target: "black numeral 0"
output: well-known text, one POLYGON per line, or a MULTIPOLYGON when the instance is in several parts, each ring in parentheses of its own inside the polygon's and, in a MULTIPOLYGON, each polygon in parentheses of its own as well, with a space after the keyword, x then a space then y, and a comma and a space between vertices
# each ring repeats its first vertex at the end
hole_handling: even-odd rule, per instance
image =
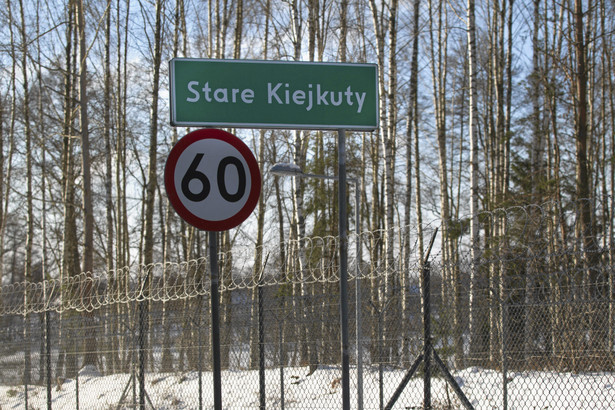
MULTIPOLYGON (((221 196, 228 202, 237 202, 244 196, 246 189, 246 172, 241 161, 235 157, 229 156, 222 159, 218 165, 217 176, 217 181, 221 196), (226 168, 231 165, 235 167, 238 175, 238 182, 237 191, 233 193, 228 192, 225 179, 226 168)), ((206 175, 197 169, 204 155, 202 152, 196 155, 181 181, 181 188, 182 192, 186 198, 194 202, 199 202, 205 200, 210 193, 211 185, 206 175), (201 183, 202 187, 199 192, 192 192, 190 189, 190 182, 196 179, 201 183)))
POLYGON ((235 157, 228 156, 222 159, 218 167, 217 176, 217 181, 221 196, 226 200, 230 202, 236 202, 240 200, 245 193, 246 187, 246 174, 243 165, 239 159, 235 157), (234 165, 238 174, 238 183, 237 192, 233 194, 228 192, 225 181, 225 175, 226 167, 230 165, 234 165))

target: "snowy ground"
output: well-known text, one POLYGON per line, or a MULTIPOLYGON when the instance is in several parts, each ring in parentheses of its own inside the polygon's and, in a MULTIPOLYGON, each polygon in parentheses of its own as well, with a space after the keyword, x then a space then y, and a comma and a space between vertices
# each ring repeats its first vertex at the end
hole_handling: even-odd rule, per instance
MULTIPOLYGON (((615 409, 615 373, 597 373, 584 375, 567 373, 536 372, 512 373, 508 375, 508 409, 615 409)), ((280 369, 268 369, 265 375, 267 383, 266 394, 266 407, 278 409, 340 409, 342 400, 339 368, 328 368, 324 367, 307 377, 308 368, 284 368, 284 403, 280 391, 280 369)), ((101 376, 93 369, 84 368, 80 373, 78 388, 80 409, 120 409, 132 408, 133 392, 130 376, 126 374, 106 376, 101 376), (125 401, 119 403, 124 390, 126 394, 125 401)), ((197 371, 188 373, 148 374, 146 378, 146 390, 149 398, 156 409, 199 409, 199 380, 197 371)), ((494 371, 474 368, 452 373, 476 409, 502 409, 502 375, 494 371)), ((258 371, 223 371, 222 388, 223 405, 224 409, 255 409, 259 405, 258 371)), ((60 384, 54 383, 52 390, 52 409, 76 409, 76 380, 67 380, 60 384)), ((460 402, 442 379, 435 377, 432 381, 432 401, 434 409, 461 408, 460 402)), ((419 377, 411 380, 394 408, 399 409, 421 409, 423 397, 423 380, 419 377)), ((364 376, 364 409, 380 409, 379 379, 377 371, 365 371, 364 376)), ((0 409, 24 409, 23 386, 0 386, 0 409)), ((383 398, 385 405, 397 387, 406 371, 400 370, 389 370, 384 373, 383 398)), ((46 409, 47 392, 45 386, 30 386, 28 393, 28 406, 34 409, 46 409)), ((203 409, 213 408, 212 375, 205 371, 202 375, 203 397, 203 409)), ((356 369, 351 369, 351 395, 352 407, 356 409, 356 369)), ((138 382, 136 388, 138 401, 138 382)))

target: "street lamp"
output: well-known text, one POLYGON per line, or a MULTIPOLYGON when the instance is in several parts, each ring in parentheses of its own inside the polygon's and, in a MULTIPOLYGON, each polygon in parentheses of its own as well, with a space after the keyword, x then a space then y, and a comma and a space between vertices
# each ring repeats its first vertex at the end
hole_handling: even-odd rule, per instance
MULTIPOLYGON (((355 316, 356 322, 357 376, 357 393, 358 409, 362 410, 363 406, 363 392, 362 359, 363 359, 361 337, 361 294, 359 277, 360 271, 361 252, 359 215, 360 199, 360 187, 358 178, 346 178, 347 182, 355 186, 355 223, 356 245, 356 272, 355 276, 356 308, 355 316)), ((290 176, 302 178, 313 178, 339 181, 338 176, 333 176, 304 173, 298 165, 290 163, 276 163, 270 168, 269 172, 274 175, 279 176, 290 176)), ((348 317, 343 313, 348 311, 342 308, 341 315, 342 339, 348 335, 348 317)), ((342 378, 348 382, 349 376, 349 371, 343 364, 342 369, 342 378)), ((339 212, 340 221, 347 218, 345 206, 339 212)), ((347 276, 347 272, 341 272, 340 278, 344 281, 347 276)), ((347 263, 341 263, 340 269, 347 269, 347 263)), ((342 347, 348 346, 348 340, 342 340, 342 347)), ((341 299, 340 304, 347 304, 347 300, 341 299)), ((347 257, 346 252, 343 256, 347 257)))

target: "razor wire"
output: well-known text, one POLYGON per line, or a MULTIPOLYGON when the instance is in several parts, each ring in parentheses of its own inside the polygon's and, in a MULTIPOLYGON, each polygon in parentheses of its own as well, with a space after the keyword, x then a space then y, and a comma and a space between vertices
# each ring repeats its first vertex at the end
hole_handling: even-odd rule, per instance
MULTIPOLYGON (((548 229, 556 233, 555 223, 573 225, 579 211, 574 207, 564 213, 556 203, 549 202, 541 205, 517 206, 479 213, 478 217, 482 230, 480 252, 473 263, 469 250, 472 245, 469 233, 470 218, 456 218, 444 222, 436 221, 419 226, 411 225, 348 234, 349 280, 362 279, 370 280, 404 274, 417 276, 420 271, 419 248, 419 236, 428 237, 435 228, 445 227, 448 242, 454 243, 454 255, 447 254, 447 245, 438 240, 432 256, 434 269, 446 277, 448 270, 458 270, 466 274, 476 265, 476 269, 492 269, 496 265, 515 264, 536 271, 548 268, 550 277, 564 287, 569 285, 564 278, 576 275, 584 270, 595 271, 600 275, 612 275, 613 265, 603 256, 614 250, 603 247, 590 250, 583 250, 579 239, 561 238, 549 238, 543 233, 548 229), (577 263, 589 253, 594 253, 603 260, 597 265, 589 267, 577 263), (393 260, 386 260, 384 246, 392 247, 393 260)), ((209 294, 209 258, 202 257, 183 262, 154 263, 146 266, 134 265, 107 272, 103 271, 53 278, 38 282, 26 281, 0 286, 0 316, 54 311, 58 313, 69 310, 90 312, 111 304, 148 300, 158 302, 166 302, 209 294)), ((220 267, 220 292, 282 284, 294 284, 337 283, 340 277, 338 257, 339 237, 329 235, 308 237, 288 241, 282 244, 268 243, 257 249, 247 247, 218 252, 220 267), (263 254, 264 266, 254 266, 256 252, 263 254)), ((606 231, 598 241, 612 244, 613 238, 605 238, 606 231)), ((477 280, 484 281, 484 275, 477 280)))
MULTIPOLYGON (((210 285, 209 268, 209 257, 201 257, 189 261, 177 263, 171 262, 121 268, 108 272, 81 273, 74 276, 53 278, 38 282, 26 281, 5 285, 0 288, 0 316, 5 315, 37 313, 48 311, 62 312, 69 310, 90 312, 108 305, 147 300, 158 302, 166 302, 209 294, 210 285)), ((283 261, 278 260, 261 267, 254 267, 250 258, 239 259, 238 255, 257 251, 262 253, 268 261, 272 261, 281 248, 272 244, 264 246, 259 250, 218 252, 220 268, 220 292, 274 285, 299 283, 303 284, 334 283, 340 281, 339 264, 337 260, 339 241, 335 236, 309 237, 289 241, 282 245, 286 250, 287 260, 283 261)), ((358 275, 362 278, 375 278, 387 273, 377 264, 368 265, 361 260, 361 270, 351 269, 348 276, 352 280, 358 275)), ((350 233, 350 243, 357 240, 374 247, 383 240, 385 233, 381 231, 360 233, 359 237, 350 233)), ((351 268, 357 264, 356 253, 349 252, 351 268)))

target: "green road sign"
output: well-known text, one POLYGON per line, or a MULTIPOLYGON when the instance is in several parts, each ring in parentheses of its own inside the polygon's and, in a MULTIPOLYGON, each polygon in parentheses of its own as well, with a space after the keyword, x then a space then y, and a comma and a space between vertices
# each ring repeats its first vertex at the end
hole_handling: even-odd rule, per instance
POLYGON ((170 90, 171 124, 177 126, 205 126, 251 128, 332 129, 373 130, 378 127, 378 109, 377 64, 320 63, 244 60, 218 60, 177 58, 170 61, 170 90))

